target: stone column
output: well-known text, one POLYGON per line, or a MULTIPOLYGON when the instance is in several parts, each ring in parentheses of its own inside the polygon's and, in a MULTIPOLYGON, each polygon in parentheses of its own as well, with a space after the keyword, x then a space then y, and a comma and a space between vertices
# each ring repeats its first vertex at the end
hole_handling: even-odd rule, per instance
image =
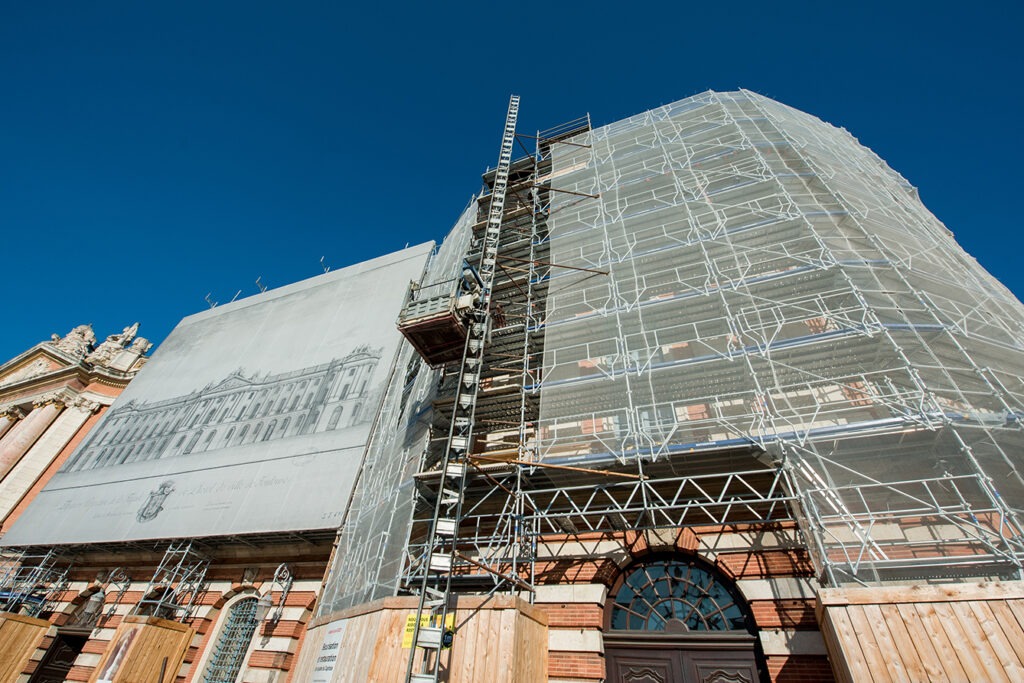
POLYGON ((98 408, 100 404, 79 397, 75 398, 69 397, 65 399, 67 406, 28 450, 26 454, 11 468, 9 473, 0 483, 0 516, 6 527, 12 521, 11 514, 22 500, 32 489, 53 462, 98 408))
POLYGON ((64 407, 63 395, 55 393, 42 396, 34 402, 34 408, 27 417, 19 422, 16 428, 10 431, 0 443, 0 480, 2 480, 54 421, 64 407))
POLYGON ((25 417, 24 412, 16 406, 8 406, 0 410, 0 443, 2 443, 2 437, 13 428, 18 421, 25 417))

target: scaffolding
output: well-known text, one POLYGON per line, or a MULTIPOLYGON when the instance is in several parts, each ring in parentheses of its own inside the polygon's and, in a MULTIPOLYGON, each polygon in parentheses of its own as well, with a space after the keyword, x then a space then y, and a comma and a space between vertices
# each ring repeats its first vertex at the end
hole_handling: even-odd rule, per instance
MULTIPOLYGON (((925 209, 908 183, 843 131, 763 97, 745 91, 699 95, 594 131, 575 140, 591 146, 557 148, 552 173, 559 189, 601 196, 596 201, 556 198, 549 223, 552 261, 611 272, 609 278, 586 278, 569 270, 552 273, 547 310, 538 446, 541 462, 595 466, 616 463, 642 473, 665 461, 689 474, 702 467, 718 468, 722 455, 742 448, 767 470, 730 484, 747 502, 780 489, 810 548, 821 579, 833 584, 974 577, 1019 577, 1024 548, 1015 509, 1024 501, 1020 464, 1024 316, 1020 304, 960 249, 949 232, 925 209)), ((555 505, 541 506, 543 522, 556 510, 578 525, 594 494, 584 489, 549 491, 555 505)), ((664 524, 679 500, 637 483, 605 507, 610 510, 648 490, 641 507, 664 524)), ((710 519, 720 498, 695 484, 689 501, 710 519)))
MULTIPOLYGON (((380 423, 370 448, 321 606, 321 614, 396 593, 411 592, 439 607, 451 593, 422 591, 438 523, 452 530, 451 592, 509 592, 529 599, 539 573, 579 540, 645 530, 787 524, 798 529, 823 584, 838 585, 1020 577, 1024 552, 1019 516, 1024 499, 1021 465, 1024 388, 1024 312, 1019 301, 963 252, 947 229, 924 208, 912 186, 846 132, 754 93, 705 93, 593 130, 587 118, 516 140, 527 155, 510 162, 472 430, 462 435, 466 455, 457 516, 435 516, 449 479, 445 462, 462 384, 459 364, 404 350, 380 423)), ((480 270, 497 171, 488 171, 483 192, 466 211, 425 274, 422 288, 455 286, 465 264, 480 270)))
POLYGON ((145 592, 133 610, 133 614, 153 616, 184 622, 192 618, 206 588, 206 574, 211 560, 196 549, 191 540, 172 541, 168 546, 145 592))
POLYGON ((37 617, 53 610, 69 583, 68 576, 71 564, 59 552, 51 548, 17 550, 5 547, 0 554, 0 612, 19 613, 37 617))

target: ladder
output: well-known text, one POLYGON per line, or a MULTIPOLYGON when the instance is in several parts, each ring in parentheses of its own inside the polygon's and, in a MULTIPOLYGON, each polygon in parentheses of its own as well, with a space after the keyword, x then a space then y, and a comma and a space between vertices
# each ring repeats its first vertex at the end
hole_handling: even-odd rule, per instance
POLYGON ((482 365, 489 324, 491 296, 497 264, 497 255, 512 156, 519 106, 519 96, 511 95, 490 202, 478 271, 481 290, 470 315, 466 339, 459 371, 452 417, 440 466, 442 478, 424 553, 418 604, 414 617, 412 640, 405 680, 409 683, 436 683, 441 669, 441 650, 451 644, 452 632, 447 625, 453 570, 457 561, 472 562, 457 554, 458 534, 482 365))

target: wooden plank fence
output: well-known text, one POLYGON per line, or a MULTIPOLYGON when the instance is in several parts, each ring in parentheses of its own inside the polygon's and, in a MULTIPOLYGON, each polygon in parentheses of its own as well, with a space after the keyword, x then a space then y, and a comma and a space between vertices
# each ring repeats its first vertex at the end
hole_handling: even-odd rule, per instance
POLYGON ((26 616, 0 612, 0 683, 14 683, 20 676, 51 626, 50 622, 26 616))
POLYGON ((1024 581, 971 584, 925 585, 905 587, 867 588, 822 588, 818 597, 818 616, 837 680, 843 683, 923 681, 1013 683, 1024 680, 1024 581))
MULTIPOLYGON (((443 652, 444 669, 448 671, 446 680, 452 683, 539 683, 547 680, 548 640, 547 618, 544 612, 520 599, 502 596, 488 598, 459 596, 454 613, 455 634, 452 648, 443 652)), ((321 618, 311 624, 292 680, 329 683, 398 682, 404 680, 409 652, 403 645, 403 636, 409 616, 415 613, 415 598, 389 598, 321 618), (333 671, 320 669, 326 660, 333 671), (334 629, 334 638, 327 632, 334 629)))

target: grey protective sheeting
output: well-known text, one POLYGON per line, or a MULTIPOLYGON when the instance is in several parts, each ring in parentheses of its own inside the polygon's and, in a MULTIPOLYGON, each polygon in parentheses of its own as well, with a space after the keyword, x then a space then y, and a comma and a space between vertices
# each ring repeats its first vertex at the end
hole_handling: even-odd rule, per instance
POLYGON ((785 462, 808 521, 805 530, 820 571, 837 583, 901 579, 921 575, 919 567, 961 564, 960 573, 994 577, 1013 570, 1024 554, 1006 507, 1024 509, 1024 429, 1024 307, 959 247, 948 230, 925 208, 909 183, 845 131, 749 91, 701 94, 591 131, 574 139, 577 145, 554 145, 552 186, 565 191, 553 197, 549 223, 552 263, 609 272, 608 276, 557 268, 549 282, 538 452, 549 463, 573 464, 670 458, 682 473, 693 455, 750 446, 785 462))
MULTIPOLYGON (((414 501, 413 475, 420 469, 432 418, 432 405, 441 371, 425 366, 409 344, 404 343, 400 352, 396 372, 384 400, 379 421, 371 440, 351 505, 340 533, 334 564, 330 570, 318 609, 323 614, 396 594, 405 561, 414 501)), ((476 201, 471 201, 431 261, 422 282, 434 283, 460 275, 476 215, 476 201)))
POLYGON ((186 317, 4 538, 5 545, 83 543, 336 528, 341 519, 402 340, 394 325, 410 280, 420 278, 434 244, 427 243, 186 317))

